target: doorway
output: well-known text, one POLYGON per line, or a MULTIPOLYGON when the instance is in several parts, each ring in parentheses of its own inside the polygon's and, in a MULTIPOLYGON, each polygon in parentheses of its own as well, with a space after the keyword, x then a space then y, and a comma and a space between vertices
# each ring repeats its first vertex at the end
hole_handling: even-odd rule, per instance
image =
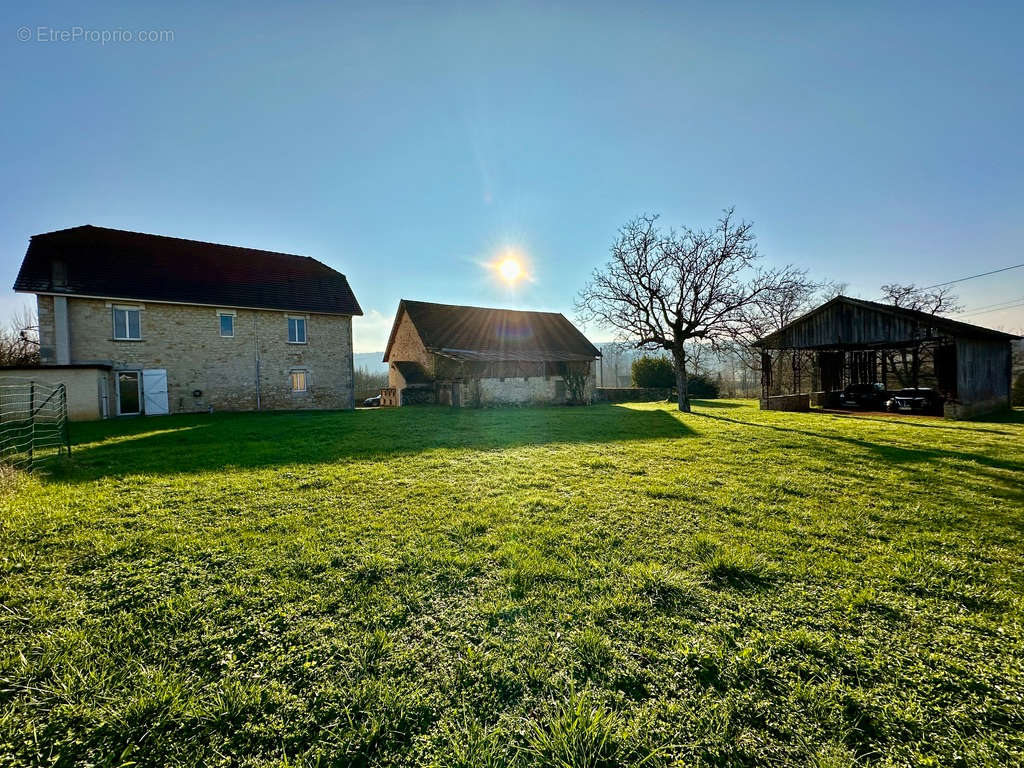
POLYGON ((117 375, 117 398, 119 415, 139 415, 141 403, 140 390, 140 375, 138 371, 119 371, 117 375))

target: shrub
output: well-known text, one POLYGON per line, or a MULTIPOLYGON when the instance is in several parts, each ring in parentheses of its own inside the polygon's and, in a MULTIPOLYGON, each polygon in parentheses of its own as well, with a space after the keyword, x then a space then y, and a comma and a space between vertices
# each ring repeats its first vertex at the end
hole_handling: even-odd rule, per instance
POLYGON ((688 393, 691 398, 702 399, 713 399, 719 397, 719 384, 714 380, 705 375, 696 375, 688 379, 688 393))
POLYGON ((649 355, 644 355, 633 360, 631 371, 633 386, 645 388, 669 388, 675 386, 675 373, 672 361, 663 356, 649 355))

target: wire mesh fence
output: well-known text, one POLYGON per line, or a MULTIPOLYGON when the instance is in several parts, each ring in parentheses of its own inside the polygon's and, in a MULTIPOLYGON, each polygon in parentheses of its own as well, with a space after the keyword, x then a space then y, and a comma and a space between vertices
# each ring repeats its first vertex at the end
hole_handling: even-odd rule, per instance
POLYGON ((62 383, 52 385, 31 380, 17 381, 5 380, 0 386, 0 461, 14 467, 30 469, 41 461, 71 451, 68 421, 66 386, 62 383))

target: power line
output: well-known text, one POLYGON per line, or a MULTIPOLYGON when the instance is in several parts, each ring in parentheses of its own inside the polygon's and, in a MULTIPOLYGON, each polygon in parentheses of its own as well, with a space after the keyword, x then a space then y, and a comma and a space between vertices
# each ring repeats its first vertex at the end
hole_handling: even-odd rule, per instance
POLYGON ((1017 303, 981 310, 976 310, 958 314, 957 317, 967 317, 982 314, 986 314, 1005 310, 1014 309, 1020 307, 1024 307, 1024 300, 1017 303))
POLYGON ((1011 304, 1015 304, 1019 302, 1024 302, 1024 296, 988 304, 970 308, 955 313, 953 314, 959 315, 972 314, 987 310, 996 310, 1001 308, 1005 305, 1011 304))
POLYGON ((982 277, 1024 267, 1024 263, 1014 265, 977 274, 937 284, 926 286, 920 290, 928 290, 982 277))

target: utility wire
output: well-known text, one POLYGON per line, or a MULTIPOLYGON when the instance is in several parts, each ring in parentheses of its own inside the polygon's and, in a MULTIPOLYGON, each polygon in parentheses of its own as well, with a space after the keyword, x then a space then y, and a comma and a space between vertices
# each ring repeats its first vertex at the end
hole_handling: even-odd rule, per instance
POLYGON ((982 310, 976 310, 958 314, 957 317, 966 317, 1012 309, 1019 307, 1024 307, 1024 301, 1019 302, 1019 303, 982 310))
POLYGON ((987 310, 996 310, 1001 308, 1005 305, 1011 304, 1015 304, 1019 302, 1024 302, 1024 296, 1015 298, 969 308, 956 313, 957 315, 972 314, 987 310))
POLYGON ((1024 267, 1024 263, 1014 265, 977 274, 937 284, 926 286, 920 290, 928 290, 934 288, 942 287, 965 281, 1024 267))

